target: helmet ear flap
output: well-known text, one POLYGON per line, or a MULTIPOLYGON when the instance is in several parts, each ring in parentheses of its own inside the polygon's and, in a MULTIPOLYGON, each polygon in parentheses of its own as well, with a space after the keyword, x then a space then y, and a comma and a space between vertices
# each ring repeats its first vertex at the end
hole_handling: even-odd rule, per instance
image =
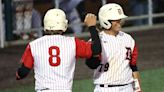
POLYGON ((103 28, 108 29, 110 29, 112 24, 111 23, 110 19, 111 20, 118 20, 128 17, 124 14, 123 10, 121 6, 115 3, 111 3, 109 4, 103 5, 99 10, 98 16, 99 18, 100 24, 103 28))
POLYGON ((110 20, 106 20, 105 24, 107 25, 106 29, 110 29, 112 25, 110 20))
POLYGON ((99 21, 101 26, 106 29, 110 29, 112 25, 110 20, 107 20, 101 17, 99 17, 99 21))

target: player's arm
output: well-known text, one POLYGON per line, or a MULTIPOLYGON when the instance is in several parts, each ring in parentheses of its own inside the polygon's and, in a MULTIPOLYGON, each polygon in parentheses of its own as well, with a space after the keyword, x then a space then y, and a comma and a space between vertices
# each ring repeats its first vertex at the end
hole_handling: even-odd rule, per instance
POLYGON ((85 18, 85 21, 84 22, 86 26, 87 26, 91 35, 92 42, 85 42, 84 40, 80 40, 76 38, 75 37, 76 49, 76 57, 86 58, 90 58, 92 56, 98 56, 101 52, 101 43, 99 38, 98 31, 97 31, 95 26, 96 24, 96 20, 97 22, 96 16, 93 14, 87 14, 85 18))
POLYGON ((92 55, 92 57, 87 59, 86 58, 85 64, 91 69, 95 69, 100 65, 100 61, 101 61, 99 56, 97 56, 101 53, 102 49, 101 44, 99 43, 101 43, 98 35, 94 35, 99 33, 97 32, 99 31, 93 31, 96 30, 96 26, 95 28, 96 22, 96 17, 92 18, 92 20, 88 20, 90 19, 87 17, 91 16, 89 15, 87 16, 86 16, 85 20, 85 24, 88 26, 91 34, 92 44, 93 42, 92 48, 93 52, 96 51, 97 51, 97 53, 92 55), (91 25, 87 23, 91 23, 89 22, 92 21, 92 24, 91 25))
POLYGON ((91 44, 92 53, 93 58, 94 57, 100 54, 102 50, 101 46, 101 42, 99 37, 98 32, 96 29, 96 26, 97 18, 94 14, 88 13, 90 14, 87 14, 84 21, 85 25, 89 28, 89 31, 91 36, 92 42, 91 40, 92 46, 91 44))
POLYGON ((133 74, 132 72, 134 80, 133 85, 134 83, 133 87, 135 91, 136 92, 141 92, 140 80, 139 71, 137 65, 138 51, 136 46, 134 46, 134 49, 131 56, 132 56, 132 58, 130 62, 130 66, 133 72, 133 74))
POLYGON ((29 73, 31 69, 27 67, 22 64, 20 68, 17 69, 16 74, 16 79, 19 80, 25 78, 29 73))
POLYGON ((139 71, 134 71, 136 72, 133 72, 134 83, 133 87, 135 91, 136 92, 141 92, 140 79, 139 71))
POLYGON ((30 46, 29 44, 26 48, 26 51, 25 49, 23 56, 22 54, 21 63, 21 67, 18 68, 16 72, 16 79, 19 80, 24 78, 28 75, 30 71, 33 67, 34 59, 33 59, 30 47, 30 46))
POLYGON ((93 57, 86 59, 85 64, 91 69, 95 69, 99 66, 101 61, 99 57, 95 57, 91 56, 93 57))

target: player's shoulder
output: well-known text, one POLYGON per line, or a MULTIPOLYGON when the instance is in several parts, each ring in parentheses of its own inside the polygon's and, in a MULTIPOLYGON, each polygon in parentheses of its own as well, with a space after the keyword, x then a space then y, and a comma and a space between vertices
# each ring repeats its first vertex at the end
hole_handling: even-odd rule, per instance
POLYGON ((105 33, 106 32, 103 31, 99 32, 99 36, 105 35, 105 33))
POLYGON ((76 37, 73 36, 61 35, 61 39, 64 41, 69 42, 74 42, 76 37))
POLYGON ((31 45, 33 44, 37 44, 50 42, 56 41, 54 42, 59 41, 61 42, 62 41, 71 42, 72 41, 73 42, 75 38, 73 37, 66 36, 62 35, 47 35, 43 36, 34 40, 29 43, 31 45))
POLYGON ((69 40, 73 40, 77 37, 71 36, 61 36, 64 38, 69 40))
POLYGON ((121 31, 120 31, 118 35, 129 39, 133 39, 133 37, 128 33, 121 31))
POLYGON ((125 32, 121 31, 119 33, 120 36, 129 36, 131 35, 125 32))
POLYGON ((99 33, 100 40, 101 39, 105 37, 108 36, 104 31, 102 31, 100 32, 99 33))
POLYGON ((41 37, 31 41, 30 44, 36 43, 37 42, 44 38, 44 36, 41 37))

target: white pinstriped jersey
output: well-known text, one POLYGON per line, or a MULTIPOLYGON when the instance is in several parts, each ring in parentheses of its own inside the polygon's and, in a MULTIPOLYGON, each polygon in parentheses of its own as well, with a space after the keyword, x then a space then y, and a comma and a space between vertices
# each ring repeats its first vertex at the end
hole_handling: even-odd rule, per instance
POLYGON ((99 35, 100 35, 100 37, 102 45, 101 61, 101 65, 95 70, 94 75, 94 84, 105 84, 114 85, 127 84, 133 82, 132 71, 130 67, 130 63, 132 65, 136 65, 136 58, 138 53, 137 52, 134 39, 128 34, 121 31, 119 33, 117 36, 109 35, 102 31, 99 35))
POLYGON ((22 62, 26 67, 30 68, 30 69, 34 67, 35 79, 35 90, 45 89, 60 90, 71 90, 72 88, 72 83, 74 74, 76 57, 88 58, 91 57, 92 54, 91 49, 91 45, 89 42, 85 42, 74 37, 67 37, 60 35, 47 35, 49 36, 44 36, 38 39, 31 42, 30 43, 27 47, 22 57, 22 62))

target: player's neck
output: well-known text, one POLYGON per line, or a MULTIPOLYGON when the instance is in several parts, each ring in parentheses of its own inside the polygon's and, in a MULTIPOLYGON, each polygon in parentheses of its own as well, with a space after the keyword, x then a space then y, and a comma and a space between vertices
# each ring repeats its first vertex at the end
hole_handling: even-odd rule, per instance
POLYGON ((119 31, 107 30, 104 31, 104 32, 109 35, 117 36, 119 32, 119 31))
POLYGON ((60 31, 55 32, 49 31, 47 31, 43 34, 48 35, 62 35, 64 33, 60 31))

